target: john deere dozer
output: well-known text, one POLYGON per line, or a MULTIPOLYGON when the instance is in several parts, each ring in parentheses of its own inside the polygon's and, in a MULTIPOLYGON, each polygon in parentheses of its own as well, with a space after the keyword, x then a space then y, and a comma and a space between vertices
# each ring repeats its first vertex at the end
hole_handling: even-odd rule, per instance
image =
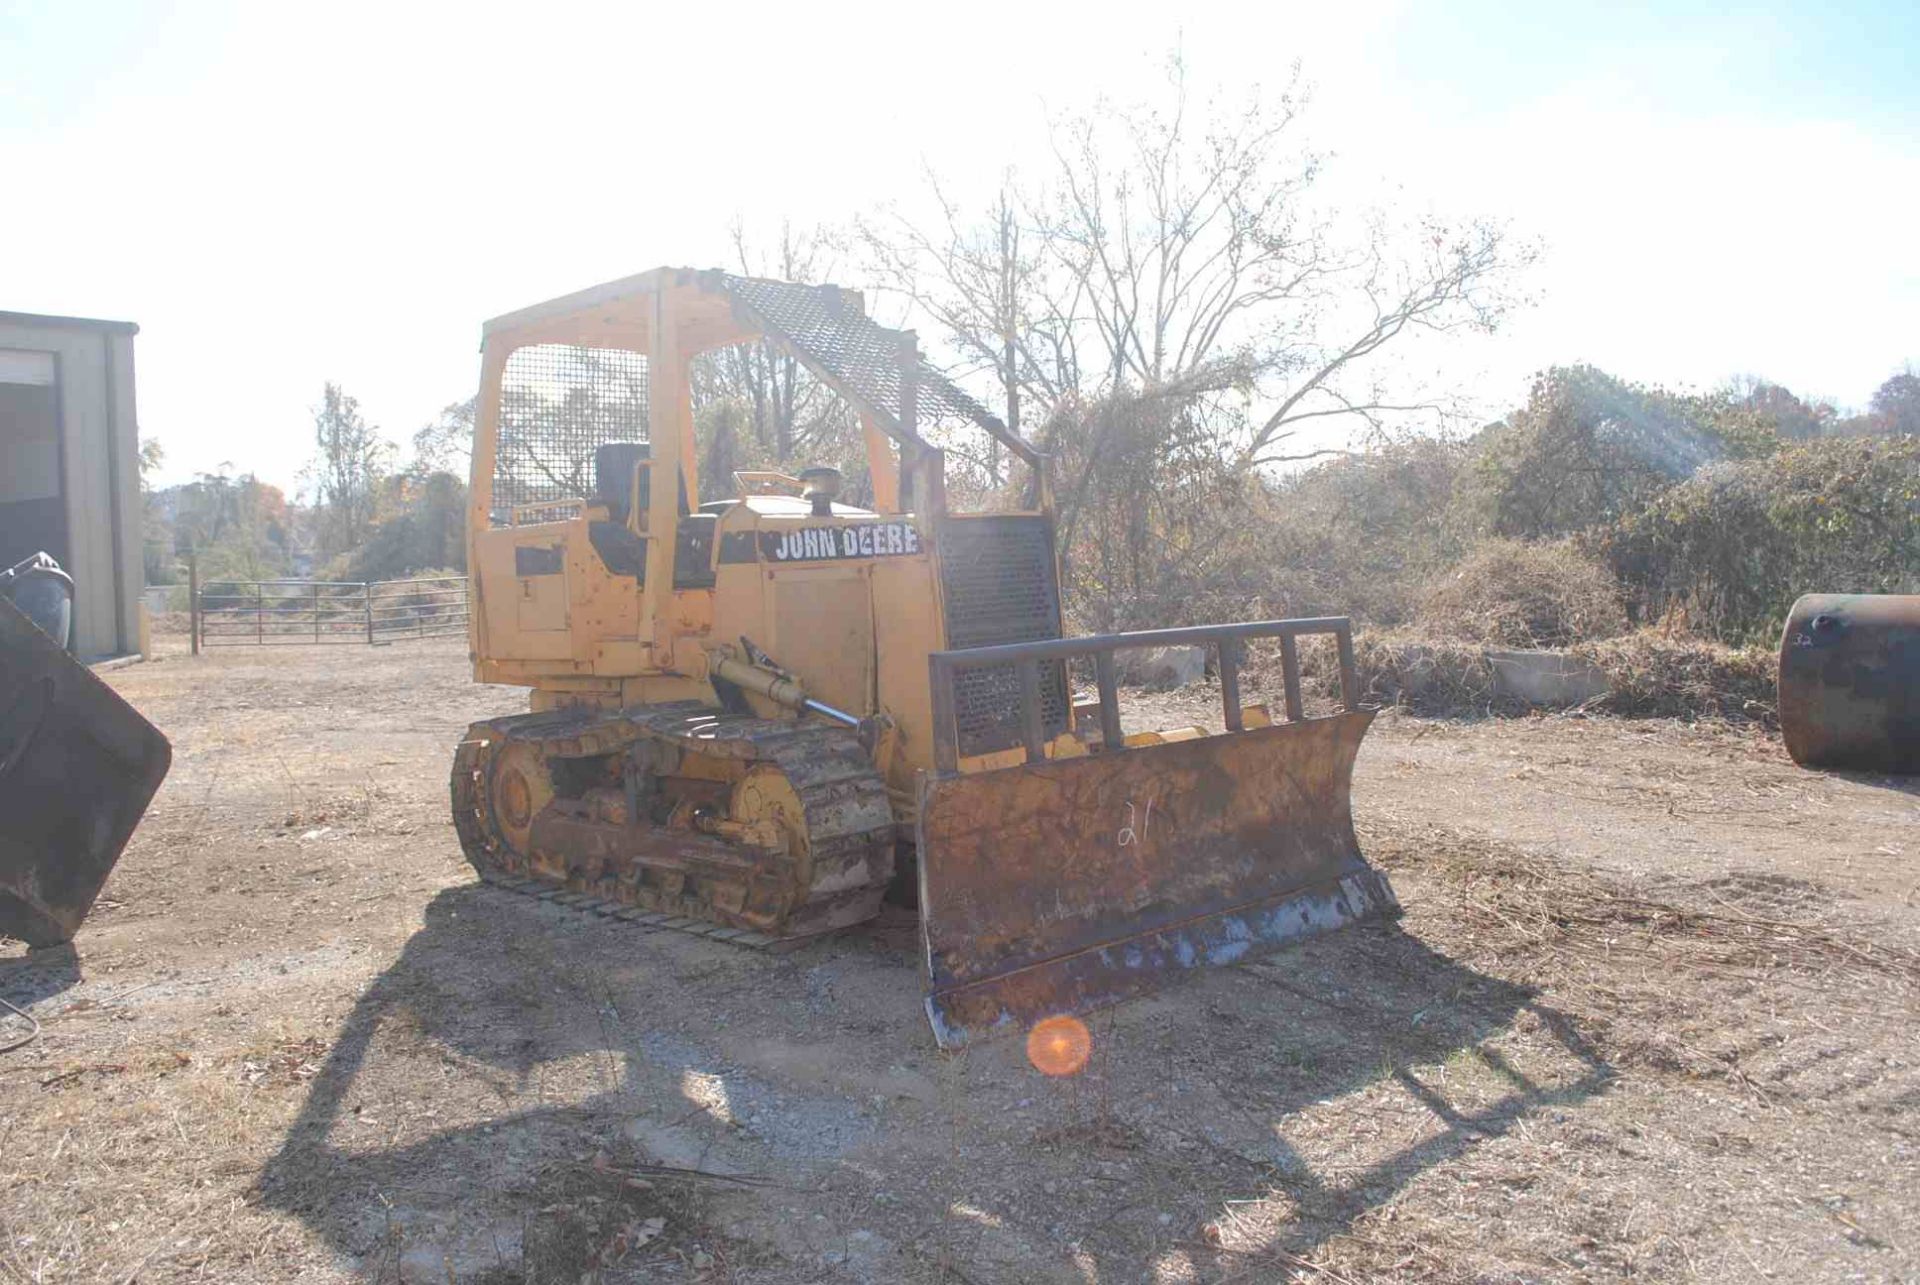
POLYGON ((475 679, 531 687, 531 713, 475 724, 457 749, 452 776, 453 813, 467 856, 485 879, 608 914, 754 944, 819 934, 875 917, 897 873, 913 875, 925 947, 929 1016, 942 1046, 1110 1002, 1178 969, 1225 961, 1396 908, 1387 882, 1361 859, 1350 818, 1350 770, 1371 715, 1356 702, 1345 619, 1272 621, 1063 639, 1052 495, 1044 457, 921 359, 912 335, 875 324, 853 291, 662 268, 508 314, 485 325, 468 525, 475 679), (734 473, 730 497, 700 504, 690 388, 698 357, 738 344, 765 345, 809 371, 857 413, 866 443, 872 501, 845 505, 836 469, 734 473), (1115 651, 1175 642, 1212 648, 1224 698, 1225 733, 1123 731, 1115 686, 1115 651), (1027 501, 1017 512, 950 512, 939 437, 968 425, 992 434, 1022 467, 1027 501), (1345 675, 1345 709, 1322 718, 1302 715, 1296 638, 1334 635, 1345 675), (1241 700, 1237 678, 1246 639, 1278 637, 1288 679, 1284 720, 1241 700), (1075 701, 1069 664, 1089 665, 1096 695, 1075 701))

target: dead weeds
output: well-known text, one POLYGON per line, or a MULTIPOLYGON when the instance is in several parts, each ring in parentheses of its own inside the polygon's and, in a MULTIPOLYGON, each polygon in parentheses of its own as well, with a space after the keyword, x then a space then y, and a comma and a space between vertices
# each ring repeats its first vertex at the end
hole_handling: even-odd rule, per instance
MULTIPOLYGON (((1572 643, 1564 651, 1571 662, 1590 666, 1606 678, 1607 692, 1579 708, 1584 712, 1643 718, 1724 719, 1776 726, 1774 679, 1777 658, 1766 648, 1735 649, 1712 641, 1645 629, 1615 637, 1572 643)), ((1362 704, 1395 707, 1426 716, 1525 714, 1539 708, 1501 693, 1487 643, 1456 635, 1398 630, 1363 630, 1354 637, 1355 668, 1362 704)), ((1338 657, 1329 639, 1305 639, 1299 652, 1306 692, 1328 707, 1340 699, 1338 657)), ((1251 646, 1247 675, 1266 691, 1277 691, 1282 683, 1277 647, 1251 646)))
POLYGON ((1452 900, 1456 930, 1495 955, 1546 954, 1585 958, 1631 951, 1672 970, 1731 969, 1766 974, 1779 970, 1836 982, 1891 980, 1908 984, 1920 982, 1920 952, 1881 943, 1819 918, 1819 892, 1803 881, 1760 880, 1773 913, 1760 915, 1734 900, 1757 884, 1749 877, 1730 876, 1686 885, 1706 905, 1689 905, 1637 893, 1597 873, 1482 840, 1466 842, 1435 826, 1412 841, 1401 835, 1368 845, 1374 860, 1390 869, 1410 869, 1437 879, 1452 900), (1798 888, 1801 901, 1792 907, 1781 894, 1798 888))
POLYGON ((1392 874, 1407 910, 1401 931, 1373 926, 1308 942, 1251 967, 1212 970, 1100 1016, 1089 1071, 1062 1084, 1033 1073, 1015 1047, 936 1054, 921 1024, 911 932, 855 934, 768 961, 679 937, 642 938, 467 887, 444 817, 446 750, 468 720, 504 711, 518 695, 475 690, 457 652, 325 656, 285 675, 238 656, 137 667, 115 675, 176 739, 176 774, 108 890, 126 908, 97 916, 62 970, 8 958, 0 982, 47 1025, 0 1073, 0 1280, 45 1281, 738 1281, 746 1285, 1079 1281, 1507 1281, 1912 1278, 1920 1080, 1913 1065, 1915 963, 1899 868, 1910 794, 1794 773, 1760 732, 1598 719, 1428 723, 1383 718, 1361 760, 1362 848, 1392 874), (282 820, 339 830, 307 844, 272 833, 282 820), (212 687, 249 696, 247 708, 210 705, 212 687))

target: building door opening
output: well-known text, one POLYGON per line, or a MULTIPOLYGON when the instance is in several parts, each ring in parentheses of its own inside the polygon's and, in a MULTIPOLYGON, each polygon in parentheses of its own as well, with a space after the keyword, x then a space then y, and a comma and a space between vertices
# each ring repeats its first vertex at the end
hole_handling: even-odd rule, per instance
POLYGON ((70 564, 58 407, 57 373, 52 353, 0 349, 0 568, 45 550, 64 565, 70 564))

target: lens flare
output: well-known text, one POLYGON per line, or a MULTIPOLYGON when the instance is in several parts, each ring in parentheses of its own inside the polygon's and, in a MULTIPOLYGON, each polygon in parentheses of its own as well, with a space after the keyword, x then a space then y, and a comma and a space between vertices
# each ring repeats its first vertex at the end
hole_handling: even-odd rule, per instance
POLYGON ((1044 1018, 1030 1030, 1027 1040, 1027 1054, 1034 1068, 1049 1076, 1064 1077, 1076 1074, 1085 1067, 1091 1052, 1091 1036, 1086 1024, 1068 1014, 1044 1018))

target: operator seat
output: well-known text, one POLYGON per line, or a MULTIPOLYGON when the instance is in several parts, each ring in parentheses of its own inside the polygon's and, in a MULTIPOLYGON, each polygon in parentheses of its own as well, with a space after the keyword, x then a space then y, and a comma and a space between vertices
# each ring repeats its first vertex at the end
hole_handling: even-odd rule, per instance
MULTIPOLYGON (((647 538, 635 535, 627 526, 631 508, 631 487, 635 469, 652 458, 649 443, 613 442, 595 447, 593 501, 607 508, 609 518, 589 523, 590 543, 611 573, 630 577, 644 585, 647 538)), ((684 473, 678 487, 678 516, 674 555, 673 588, 711 588, 715 582, 713 554, 718 517, 713 513, 691 511, 684 473)))

